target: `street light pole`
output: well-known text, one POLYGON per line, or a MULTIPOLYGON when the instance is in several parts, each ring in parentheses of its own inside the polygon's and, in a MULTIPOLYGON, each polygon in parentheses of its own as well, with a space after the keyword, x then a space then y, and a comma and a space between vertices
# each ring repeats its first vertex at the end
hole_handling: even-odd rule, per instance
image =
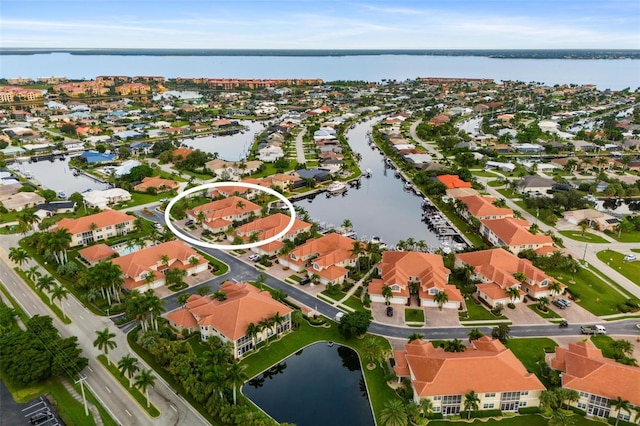
POLYGON ((89 415, 86 397, 85 395, 84 384, 83 386, 85 379, 86 381, 86 376, 81 376, 79 380, 75 382, 76 384, 80 383, 81 390, 83 401, 84 408, 85 412, 85 416, 89 415))
POLYGON ((586 253, 587 251, 588 243, 585 243, 585 247, 583 255, 583 259, 582 260, 584 264, 585 261, 586 253))

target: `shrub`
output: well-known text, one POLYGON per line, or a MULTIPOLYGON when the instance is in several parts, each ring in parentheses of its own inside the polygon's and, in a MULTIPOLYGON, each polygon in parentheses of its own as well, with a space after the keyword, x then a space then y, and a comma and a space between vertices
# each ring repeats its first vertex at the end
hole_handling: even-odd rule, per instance
POLYGON ((515 309, 515 304, 510 302, 510 303, 507 304, 508 308, 511 309, 515 309))
MULTIPOLYGON (((502 413, 500 409, 493 409, 489 410, 484 410, 472 411, 470 415, 471 418, 475 418, 496 417, 501 417, 502 413)), ((464 413, 461 412, 461 417, 464 413)))
POLYGON ((519 414, 537 414, 541 412, 540 407, 522 407, 518 409, 519 414))
POLYGON ((431 420, 440 420, 444 418, 442 413, 431 413, 427 418, 431 420))
POLYGON ((573 406, 569 406, 569 410, 570 410, 575 413, 582 416, 586 416, 586 411, 583 410, 579 408, 573 406))
POLYGON ((622 313, 627 313, 631 310, 630 309, 626 303, 618 303, 617 305, 617 309, 622 313))
POLYGON ((359 287, 355 290, 354 295, 358 298, 360 298, 362 294, 363 290, 363 288, 361 287, 359 287))

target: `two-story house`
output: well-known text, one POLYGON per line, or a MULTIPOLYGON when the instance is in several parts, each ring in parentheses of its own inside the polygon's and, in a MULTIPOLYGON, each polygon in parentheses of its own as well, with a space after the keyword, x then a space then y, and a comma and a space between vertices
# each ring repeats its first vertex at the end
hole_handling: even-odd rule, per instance
POLYGON ((516 254, 525 249, 539 250, 545 247, 553 247, 553 240, 550 236, 543 234, 534 234, 529 231, 531 224, 525 220, 508 217, 501 219, 489 219, 481 220, 479 232, 488 242, 497 247, 506 247, 516 254))
POLYGON ((208 269, 208 261, 199 254, 192 248, 181 241, 175 240, 153 246, 113 259, 111 262, 120 266, 124 280, 124 287, 130 290, 135 289, 142 291, 159 287, 165 284, 165 274, 171 269, 182 269, 192 276, 208 269))
POLYGON ((382 279, 373 279, 369 285, 368 290, 372 302, 387 302, 382 294, 382 288, 386 285, 390 286, 394 296, 388 301, 393 304, 410 305, 410 294, 418 294, 421 306, 435 307, 439 304, 434 300, 439 292, 445 292, 448 300, 442 304, 443 308, 459 309, 463 299, 459 290, 453 285, 448 284, 450 270, 445 267, 441 256, 433 254, 414 252, 407 252, 385 251, 382 256, 382 261, 377 265, 378 273, 382 279))
POLYGON ((66 229, 72 236, 70 247, 82 246, 93 243, 97 241, 103 241, 116 236, 125 235, 134 230, 135 217, 115 210, 105 210, 105 211, 75 219, 67 218, 62 219, 50 229, 51 233, 61 229, 66 229))
MULTIPOLYGON (((277 213, 266 217, 254 220, 235 229, 235 231, 229 234, 228 238, 231 242, 235 237, 240 237, 245 243, 263 241, 276 235, 286 228, 290 221, 291 217, 281 213, 277 213)), ((310 232, 311 228, 311 224, 294 218, 294 223, 291 229, 280 239, 269 243, 252 248, 255 253, 262 255, 276 255, 284 246, 283 240, 294 240, 297 235, 310 232)))
POLYGON ((193 209, 188 211, 187 215, 189 219, 202 224, 203 228, 215 233, 219 233, 224 232, 230 228, 234 222, 244 221, 254 216, 259 216, 261 212, 260 206, 246 199, 236 196, 230 197, 197 206, 193 209))
POLYGON ((433 404, 433 411, 446 417, 464 414, 465 408, 465 395, 473 390, 479 399, 478 410, 497 410, 516 413, 520 407, 539 407, 539 396, 546 388, 533 373, 529 373, 516 356, 498 340, 484 336, 471 342, 471 346, 463 352, 446 352, 441 348, 434 347, 432 343, 419 339, 405 345, 405 349, 394 351, 395 366, 394 371, 399 378, 406 377, 411 380, 414 402, 419 403, 423 399, 430 399, 433 404))
POLYGON ((497 207, 493 204, 496 199, 494 197, 473 195, 471 196, 456 197, 464 207, 458 209, 459 213, 467 222, 471 217, 475 217, 480 220, 491 219, 496 219, 513 218, 513 209, 497 207))
POLYGON ((192 332, 200 331, 202 340, 206 341, 213 337, 219 337, 223 343, 229 342, 233 343, 233 353, 239 359, 261 342, 291 330, 291 308, 273 299, 269 292, 262 291, 247 283, 235 283, 228 281, 221 285, 220 290, 227 297, 222 301, 208 296, 192 295, 188 300, 185 307, 169 313, 166 317, 172 326, 192 332), (267 319, 274 319, 277 313, 280 323, 274 321, 272 326, 254 330, 254 335, 250 331, 250 324, 256 325, 267 319))

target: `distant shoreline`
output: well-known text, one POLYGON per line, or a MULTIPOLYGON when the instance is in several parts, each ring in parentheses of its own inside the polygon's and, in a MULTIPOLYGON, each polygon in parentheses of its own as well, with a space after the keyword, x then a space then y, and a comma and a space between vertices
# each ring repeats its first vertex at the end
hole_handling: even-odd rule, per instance
POLYGON ((0 50, 0 55, 35 55, 59 53, 65 53, 73 55, 108 56, 269 56, 294 57, 360 56, 403 55, 430 56, 476 56, 497 59, 574 59, 579 60, 596 59, 609 60, 640 59, 640 50, 628 49, 507 49, 500 50, 494 49, 347 49, 320 49, 316 50, 308 49, 164 49, 105 49, 47 48, 4 48, 0 50))

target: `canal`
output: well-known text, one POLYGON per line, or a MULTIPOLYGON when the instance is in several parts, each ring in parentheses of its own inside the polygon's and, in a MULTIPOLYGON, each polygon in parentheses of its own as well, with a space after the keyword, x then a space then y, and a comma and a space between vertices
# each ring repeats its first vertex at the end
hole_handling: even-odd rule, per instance
POLYGON ((295 203, 307 210, 315 221, 339 227, 346 218, 351 221, 358 238, 369 240, 374 236, 381 238, 389 247, 396 245, 398 241, 412 238, 416 241, 424 240, 431 249, 441 248, 442 243, 434 232, 430 231, 422 220, 422 198, 411 191, 405 190, 403 180, 394 176, 394 170, 385 168, 383 155, 368 144, 368 134, 375 123, 374 119, 357 124, 346 133, 347 140, 354 151, 360 153, 362 157, 360 164, 362 170, 370 169, 373 173, 370 178, 361 177, 359 187, 351 187, 342 195, 328 197, 323 193, 318 195, 313 199, 301 200, 295 203))
POLYGON ((41 185, 45 188, 56 191, 56 193, 63 192, 68 196, 75 192, 82 192, 88 189, 95 190, 108 189, 108 184, 99 182, 82 174, 75 176, 69 166, 70 155, 61 160, 57 159, 52 161, 48 160, 16 162, 9 166, 12 170, 16 171, 26 177, 30 174, 33 176, 31 182, 41 185))
POLYGON ((368 394, 357 353, 348 347, 324 343, 316 343, 301 350, 249 381, 242 388, 241 392, 279 423, 287 422, 302 426, 367 426, 374 425, 368 394))
POLYGON ((228 161, 240 161, 246 158, 247 154, 253 143, 257 134, 264 130, 266 122, 256 122, 248 120, 241 120, 237 122, 247 129, 232 135, 216 136, 211 135, 197 138, 189 138, 181 140, 181 143, 189 147, 199 149, 204 152, 212 153, 217 153, 219 158, 228 161))

